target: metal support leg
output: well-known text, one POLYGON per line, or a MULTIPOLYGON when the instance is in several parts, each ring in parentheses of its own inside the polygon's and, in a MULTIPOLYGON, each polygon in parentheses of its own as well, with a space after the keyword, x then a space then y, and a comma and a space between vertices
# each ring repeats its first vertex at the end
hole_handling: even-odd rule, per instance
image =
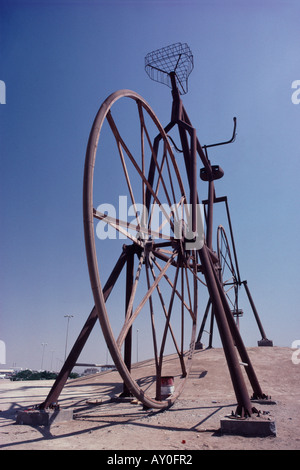
POLYGON ((251 416, 252 412, 252 407, 246 386, 244 380, 234 344, 220 295, 217 282, 219 282, 217 278, 214 274, 214 269, 211 263, 206 245, 199 251, 199 253, 204 272, 208 288, 214 309, 214 312, 220 335, 232 382, 238 404, 237 411, 238 414, 244 416, 251 416))
POLYGON ((197 201, 198 203, 197 194, 197 151, 196 153, 197 145, 196 130, 193 128, 191 132, 191 171, 192 169, 191 178, 191 185, 190 198, 190 202, 192 206, 192 230, 195 234, 197 230, 197 201))
POLYGON ((214 183, 213 181, 209 181, 208 202, 208 206, 207 227, 207 235, 206 233, 207 244, 208 248, 212 249, 212 243, 213 223, 213 213, 214 193, 214 183))
POLYGON ((69 354, 46 399, 39 407, 40 409, 44 409, 57 403, 58 398, 79 356, 98 318, 96 308, 94 307, 91 312, 75 343, 69 354))
POLYGON ((198 335, 197 340, 195 344, 195 349, 203 349, 203 343, 201 342, 202 336, 205 326, 206 321, 209 313, 209 311, 211 304, 211 299, 209 298, 205 311, 203 318, 198 335))
MULTIPOLYGON (((126 302, 125 315, 129 304, 133 286, 134 270, 134 250, 127 250, 126 278, 126 302)), ((125 339, 124 346, 124 361, 127 368, 129 372, 131 371, 132 355, 132 326, 130 328, 125 339)), ((128 388, 124 382, 123 384, 123 391, 120 397, 131 397, 133 396, 131 392, 128 388)))
POLYGON ((258 340, 258 346, 273 346, 273 342, 272 341, 267 339, 264 329, 261 322, 257 311, 253 300, 249 289, 247 283, 247 281, 243 281, 242 284, 244 285, 248 298, 249 301, 254 315, 259 329, 261 334, 262 338, 259 342, 258 340))
POLYGON ((263 393, 251 362, 250 358, 246 349, 238 328, 235 321, 230 308, 226 299, 226 296, 220 284, 218 288, 223 305, 227 320, 234 343, 238 351, 242 362, 247 364, 245 370, 253 390, 253 395, 257 398, 266 398, 266 395, 263 393))
POLYGON ((213 336, 214 319, 214 310, 212 306, 211 313, 210 329, 209 342, 208 347, 211 348, 212 348, 213 336))
MULTIPOLYGON (((48 395, 46 399, 39 407, 41 409, 47 408, 57 402, 59 396, 71 372, 74 367, 81 352, 97 320, 98 316, 95 306, 91 312, 65 362, 48 395)), ((118 277, 121 272, 126 260, 126 255, 122 253, 111 274, 103 289, 104 299, 106 301, 118 277)))

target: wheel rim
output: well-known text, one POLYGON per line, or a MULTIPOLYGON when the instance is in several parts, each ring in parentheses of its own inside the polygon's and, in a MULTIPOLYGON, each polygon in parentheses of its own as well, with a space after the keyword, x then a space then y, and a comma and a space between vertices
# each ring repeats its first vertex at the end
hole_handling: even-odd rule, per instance
MULTIPOLYGON (((186 196, 187 181, 184 176, 183 166, 176 162, 166 134, 151 108, 141 96, 129 90, 121 90, 109 96, 99 109, 91 131, 86 154, 83 199, 84 226, 87 258, 91 284, 97 311, 104 336, 114 362, 128 390, 148 407, 162 408, 170 406, 180 394, 187 379, 191 367, 195 341, 197 312, 197 272, 196 251, 186 250, 185 237, 189 228, 189 208, 186 196), (111 184, 116 186, 116 193, 129 201, 131 214, 134 221, 111 215, 103 209, 103 186, 109 177, 106 173, 112 174, 111 184), (112 273, 117 251, 120 256, 111 294, 108 301, 108 290, 103 289, 101 281, 104 243, 116 242, 117 249, 113 248, 111 256, 114 260, 106 271, 106 276, 112 273), (146 349, 149 356, 147 377, 140 377, 139 367, 129 364, 126 356, 133 345, 130 339, 135 330, 141 354, 146 349), (166 399, 162 390, 162 376, 174 376, 174 392, 166 399), (120 292, 125 300, 125 307, 118 317, 118 323, 113 316, 117 306, 113 292, 120 292), (118 240, 97 240, 102 234, 114 233, 118 240), (111 164, 103 170, 103 162, 100 153, 111 159, 111 164), (121 179, 116 178, 118 164, 120 169, 121 179), (130 131, 134 123, 137 128, 135 134, 130 131), (142 340, 142 330, 146 336, 142 340), (97 178, 101 178, 100 186, 97 178), (146 315, 148 323, 145 327, 146 315)), ((108 198, 109 202, 104 201, 109 210, 116 201, 116 194, 108 198)))

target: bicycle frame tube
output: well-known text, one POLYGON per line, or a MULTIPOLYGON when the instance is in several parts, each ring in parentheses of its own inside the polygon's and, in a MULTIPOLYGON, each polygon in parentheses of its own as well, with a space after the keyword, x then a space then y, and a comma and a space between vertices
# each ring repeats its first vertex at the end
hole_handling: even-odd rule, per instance
POLYGON ((192 125, 182 102, 176 82, 175 73, 171 73, 170 75, 172 86, 172 93, 173 99, 171 121, 165 129, 166 133, 170 131, 173 126, 178 125, 179 132, 190 188, 190 202, 193 208, 192 217, 192 229, 195 233, 197 224, 196 213, 196 206, 198 202, 197 191, 197 152, 204 167, 209 180, 209 196, 208 219, 206 239, 208 248, 212 249, 212 234, 213 212, 214 186, 212 168, 210 162, 199 141, 196 134, 196 130, 192 125), (190 146, 189 144, 188 133, 190 137, 190 146))
MULTIPOLYGON (((166 134, 177 124, 179 132, 188 179, 190 191, 190 203, 192 207, 192 230, 195 234, 197 226, 197 204, 199 203, 197 193, 197 152, 208 176, 212 183, 212 194, 214 194, 213 173, 211 165, 196 135, 196 130, 192 125, 184 108, 176 82, 175 73, 170 73, 173 101, 172 106, 171 121, 164 129, 166 134), (190 145, 188 138, 190 136, 190 145)), ((154 159, 152 159, 149 170, 148 180, 151 185, 154 179, 155 165, 154 159)), ((212 234, 212 213, 213 207, 211 203, 209 211, 209 233, 212 234)), ((153 149, 155 154, 157 151, 161 135, 159 134, 154 141, 153 149)), ((146 207, 149 209, 151 194, 146 190, 146 207)), ((209 248, 211 248, 211 242, 209 248)))
POLYGON ((257 396, 264 397, 260 387, 249 358, 245 347, 239 335, 235 324, 230 317, 231 313, 222 289, 222 286, 218 278, 214 264, 215 263, 212 244, 213 224, 213 208, 215 200, 215 191, 214 180, 216 176, 207 155, 205 147, 205 153, 196 135, 196 131, 193 127, 183 106, 176 83, 175 74, 170 74, 172 86, 172 93, 173 99, 171 121, 165 129, 167 134, 177 123, 190 187, 190 197, 191 203, 195 207, 198 202, 197 189, 197 170, 196 159, 198 154, 204 167, 205 175, 205 180, 208 184, 207 219, 206 244, 199 250, 199 254, 204 273, 207 283, 213 310, 217 323, 238 404, 237 413, 244 415, 251 415, 252 409, 245 382, 240 369, 240 364, 235 346, 237 343, 239 355, 246 360, 248 364, 247 373, 254 392, 257 396), (188 134, 190 138, 190 147, 189 144, 188 134))

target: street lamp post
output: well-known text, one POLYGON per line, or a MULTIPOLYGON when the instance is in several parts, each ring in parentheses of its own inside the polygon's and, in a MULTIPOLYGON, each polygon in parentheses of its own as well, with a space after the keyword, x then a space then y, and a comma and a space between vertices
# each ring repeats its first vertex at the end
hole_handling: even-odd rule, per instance
POLYGON ((64 361, 66 361, 67 349, 68 336, 69 324, 70 318, 73 318, 73 315, 64 315, 65 318, 67 318, 67 328, 66 335, 65 350, 65 354, 64 361))
POLYGON ((47 346, 47 343, 41 343, 41 344, 43 348, 42 355, 41 366, 41 370, 43 370, 43 366, 44 356, 45 347, 47 346))
POLYGON ((53 371, 53 355, 55 351, 53 350, 51 350, 51 369, 49 370, 53 371))

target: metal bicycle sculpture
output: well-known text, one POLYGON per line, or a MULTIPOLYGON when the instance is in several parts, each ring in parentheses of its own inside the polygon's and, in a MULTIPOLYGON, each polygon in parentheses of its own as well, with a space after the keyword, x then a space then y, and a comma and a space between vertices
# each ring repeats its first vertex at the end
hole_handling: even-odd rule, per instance
MULTIPOLYGON (((247 364, 246 370, 255 398, 265 398, 240 335, 233 313, 238 314, 237 291, 241 284, 235 254, 232 260, 227 237, 223 227, 218 228, 218 252, 213 251, 213 208, 215 203, 224 201, 229 215, 227 198, 216 198, 214 181, 223 176, 223 171, 218 165, 211 165, 207 155, 207 146, 202 147, 179 96, 187 92, 187 79, 193 68, 193 57, 188 45, 178 43, 148 54, 145 59, 145 69, 151 79, 161 82, 171 87, 173 98, 171 122, 164 128, 147 102, 138 94, 129 90, 120 90, 109 96, 100 107, 92 127, 87 148, 84 175, 83 202, 84 229, 88 267, 95 305, 47 398, 40 408, 46 408, 55 404, 67 378, 98 318, 114 363, 124 382, 123 396, 136 396, 146 407, 164 409, 172 405, 181 392, 190 372, 195 346, 201 347, 201 337, 210 306, 217 324, 237 401, 237 414, 248 417, 253 411, 240 363, 247 364), (147 370, 147 377, 141 376, 139 364, 132 364, 133 336, 135 332, 143 349, 152 351, 150 360, 143 363, 143 371, 147 370), (208 184, 208 199, 204 201, 206 229, 204 233, 197 186, 198 171, 196 162, 199 157, 201 162, 200 179, 208 184), (209 299, 198 336, 196 331, 200 288, 208 291, 209 299), (162 394, 162 380, 165 375, 174 377, 174 393, 166 397, 162 394), (178 130, 180 150, 170 135, 173 128, 178 130), (235 299, 232 307, 229 302, 227 289, 230 283, 235 299), (173 147, 182 154, 175 158, 173 147), (225 268, 230 270, 229 278, 225 277, 225 268), (108 280, 102 285, 103 278, 108 280)), ((262 327, 247 285, 244 281, 264 341, 268 342, 262 327)))

